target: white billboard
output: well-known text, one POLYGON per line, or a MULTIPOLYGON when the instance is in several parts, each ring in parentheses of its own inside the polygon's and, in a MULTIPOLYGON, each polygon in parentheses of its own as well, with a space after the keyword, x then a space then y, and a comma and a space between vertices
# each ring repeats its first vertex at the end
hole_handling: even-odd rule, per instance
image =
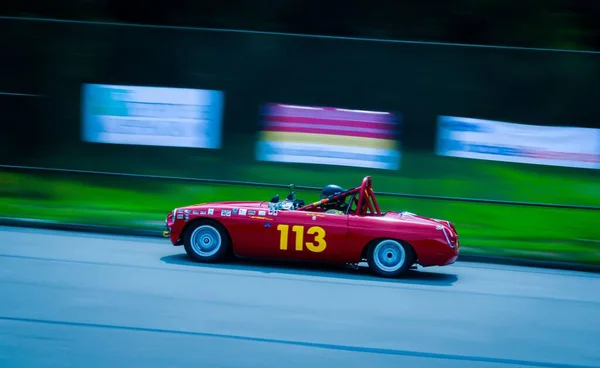
POLYGON ((538 126, 460 117, 440 116, 438 120, 438 128, 436 150, 436 154, 444 156, 532 164, 594 169, 600 169, 600 129, 572 127, 560 127, 538 126))
POLYGON ((90 142, 116 144, 203 148, 216 149, 221 147, 223 95, 222 91, 158 87, 85 84, 83 88, 82 140, 90 142))

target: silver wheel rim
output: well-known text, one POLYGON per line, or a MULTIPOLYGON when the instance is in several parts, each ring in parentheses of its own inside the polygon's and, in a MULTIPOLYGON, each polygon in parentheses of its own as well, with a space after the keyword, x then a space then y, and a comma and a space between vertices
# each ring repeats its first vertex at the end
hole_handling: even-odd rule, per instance
POLYGON ((218 252, 221 247, 222 241, 220 233, 213 227, 208 225, 204 225, 195 229, 192 234, 190 240, 191 246, 194 252, 198 255, 204 257, 209 257, 213 255, 218 252))
POLYGON ((406 252, 399 242, 392 240, 384 240, 377 245, 374 251, 374 262, 379 269, 386 272, 394 272, 401 268, 405 262, 406 258, 406 252))

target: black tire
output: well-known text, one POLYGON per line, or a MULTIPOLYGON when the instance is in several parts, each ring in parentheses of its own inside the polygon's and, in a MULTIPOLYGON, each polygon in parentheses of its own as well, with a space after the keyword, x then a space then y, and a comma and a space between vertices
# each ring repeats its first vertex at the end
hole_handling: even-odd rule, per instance
POLYGON ((408 244, 392 239, 382 239, 373 242, 368 246, 367 255, 367 261, 370 269, 377 275, 383 277, 392 278, 397 277, 407 272, 414 263, 414 253, 412 249, 408 244))
POLYGON ((214 263, 224 260, 229 253, 231 243, 229 235, 225 228, 220 224, 214 221, 201 220, 191 224, 185 231, 183 241, 185 250, 189 257, 198 262, 209 263, 214 263))

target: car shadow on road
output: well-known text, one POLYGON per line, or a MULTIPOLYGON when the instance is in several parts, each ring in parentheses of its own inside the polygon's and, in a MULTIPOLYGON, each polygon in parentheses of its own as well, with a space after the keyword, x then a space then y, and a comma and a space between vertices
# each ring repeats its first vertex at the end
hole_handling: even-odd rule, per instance
POLYGON ((451 286, 459 279, 456 275, 449 273, 432 272, 433 268, 429 270, 421 268, 417 270, 411 270, 400 278, 393 279, 378 277, 373 274, 368 267, 362 265, 357 269, 350 266, 337 264, 309 263, 290 261, 264 260, 253 260, 237 258, 223 263, 213 264, 206 264, 193 261, 185 254, 176 254, 160 258, 164 263, 199 268, 207 270, 211 269, 245 271, 251 271, 269 274, 276 274, 299 275, 345 279, 405 284, 437 286, 451 286))

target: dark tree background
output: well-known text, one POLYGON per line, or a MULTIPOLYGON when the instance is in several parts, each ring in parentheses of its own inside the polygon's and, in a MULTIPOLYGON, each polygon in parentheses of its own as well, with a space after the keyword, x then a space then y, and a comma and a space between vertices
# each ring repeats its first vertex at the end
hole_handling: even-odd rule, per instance
POLYGON ((298 33, 429 41, 590 50, 600 50, 600 0, 594 0, 396 0, 236 0, 62 0, 58 1, 40 0, 4 0, 0 6, 0 13, 9 16, 44 17, 65 19, 128 22, 134 23, 257 30, 298 33))
MULTIPOLYGON (((403 124, 398 136, 405 158, 401 171, 388 173, 426 180, 434 173, 456 174, 443 163, 434 171, 437 115, 461 116, 547 126, 568 125, 595 128, 599 127, 600 52, 556 52, 474 47, 452 47, 426 44, 352 41, 305 37, 282 37, 270 34, 108 26, 99 23, 43 22, 0 18, 0 48, 9 54, 1 59, 0 100, 4 130, 0 132, 0 163, 5 164, 240 180, 257 177, 256 170, 263 170, 265 182, 274 173, 281 178, 281 166, 257 163, 254 155, 257 132, 260 128, 260 105, 273 102, 399 112, 403 124), (89 83, 196 88, 226 91, 223 125, 223 147, 218 152, 149 146, 96 145, 81 141, 82 85, 89 83), (186 165, 173 165, 173 157, 185 161, 186 165)), ((253 30, 407 40, 585 50, 600 50, 600 0, 428 0, 320 0, 168 0, 4 0, 0 2, 0 12, 3 16, 253 30)), ((489 191, 490 180, 484 172, 468 172, 469 181, 481 181, 482 192, 489 191)), ((420 187, 397 187, 392 180, 387 191, 419 192, 420 187)), ((328 168, 310 167, 312 171, 328 172, 328 168)), ((498 193, 489 195, 504 196, 503 185, 498 193)))

